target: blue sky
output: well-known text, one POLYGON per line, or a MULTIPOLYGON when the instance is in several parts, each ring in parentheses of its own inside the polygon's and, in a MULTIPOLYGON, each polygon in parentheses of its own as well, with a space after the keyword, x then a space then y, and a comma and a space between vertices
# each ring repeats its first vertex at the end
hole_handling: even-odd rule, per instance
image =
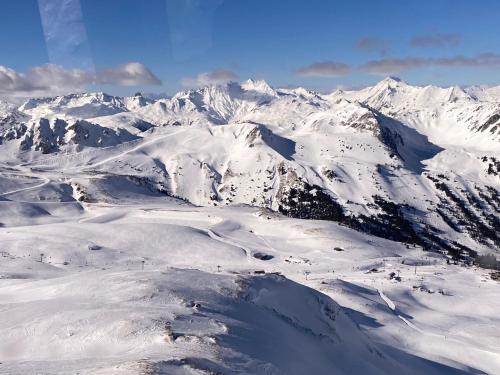
MULTIPOLYGON (((474 84, 500 84, 500 27, 498 21, 500 2, 496 0, 439 0, 417 1, 382 0, 374 1, 294 0, 59 0, 1 0, 0 11, 3 16, 0 25, 0 65, 11 69, 21 76, 39 79, 40 75, 31 74, 29 69, 49 63, 96 73, 99 77, 91 87, 80 74, 78 84, 87 83, 88 88, 123 94, 138 90, 173 93, 186 86, 232 79, 262 78, 277 86, 300 85, 327 92, 339 86, 354 87, 372 84, 386 75, 396 75, 413 84, 461 85, 474 84), (135 80, 123 76, 131 73, 126 63, 137 62, 143 65, 135 80)), ((13 87, 26 89, 27 82, 13 87)))

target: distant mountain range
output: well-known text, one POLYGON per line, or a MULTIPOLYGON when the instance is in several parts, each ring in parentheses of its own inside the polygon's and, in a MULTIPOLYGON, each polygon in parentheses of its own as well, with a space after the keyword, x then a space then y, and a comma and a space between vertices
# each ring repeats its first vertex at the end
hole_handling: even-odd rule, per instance
POLYGON ((153 99, 137 94, 132 97, 118 97, 100 93, 87 93, 29 100, 19 107, 0 102, 0 161, 6 165, 26 164, 33 168, 54 170, 62 173, 76 200, 103 201, 116 199, 115 189, 142 189, 152 194, 165 194, 186 200, 196 205, 227 205, 244 204, 264 207, 297 218, 332 220, 360 231, 433 250, 447 252, 458 258, 468 258, 500 247, 500 88, 412 86, 396 78, 387 78, 374 86, 355 91, 338 90, 326 96, 303 89, 275 89, 263 81, 252 80, 180 92, 171 98, 153 99))

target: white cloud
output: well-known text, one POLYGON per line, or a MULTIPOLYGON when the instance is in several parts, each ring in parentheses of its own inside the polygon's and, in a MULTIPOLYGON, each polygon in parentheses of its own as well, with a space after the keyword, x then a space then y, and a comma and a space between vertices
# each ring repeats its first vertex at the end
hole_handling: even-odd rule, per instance
POLYGON ((102 70, 95 74, 91 72, 79 69, 66 69, 60 66, 52 64, 48 64, 32 68, 25 73, 21 73, 7 67, 0 65, 0 96, 7 98, 19 98, 58 95, 81 90, 86 86, 94 84, 109 84, 126 86, 145 85, 160 85, 161 81, 146 67, 142 63, 131 62, 111 68, 102 70))
POLYGON ((161 85, 161 81, 143 64, 136 62, 130 62, 128 63, 119 65, 112 68, 100 70, 97 74, 97 79, 98 83, 125 86, 154 85, 161 85))
POLYGON ((429 67, 475 67, 500 68, 500 55, 493 53, 484 53, 471 57, 457 56, 446 58, 421 58, 417 57, 399 58, 390 58, 370 61, 360 67, 362 70, 372 74, 384 75, 391 74, 414 69, 429 67))
POLYGON ((24 77, 24 76, 9 68, 4 66, 0 66, 0 92, 17 91, 22 91, 29 90, 29 86, 24 77))
POLYGON ((85 85, 93 82, 93 75, 78 69, 72 69, 68 70, 56 65, 48 64, 30 69, 27 73, 20 73, 14 70, 4 66, 0 66, 0 95, 7 97, 19 97, 49 95, 61 93, 79 89, 85 85))
POLYGON ((216 84, 223 84, 228 82, 237 80, 240 77, 233 72, 228 70, 224 70, 220 69, 209 72, 204 72, 199 74, 195 77, 186 77, 181 80, 181 84, 186 87, 199 87, 211 85, 216 84))
POLYGON ((40 89, 48 88, 50 90, 57 90, 58 88, 67 89, 83 87, 85 85, 93 83, 95 79, 93 74, 79 69, 65 69, 60 66, 51 64, 44 65, 32 68, 25 76, 27 82, 34 85, 40 89))

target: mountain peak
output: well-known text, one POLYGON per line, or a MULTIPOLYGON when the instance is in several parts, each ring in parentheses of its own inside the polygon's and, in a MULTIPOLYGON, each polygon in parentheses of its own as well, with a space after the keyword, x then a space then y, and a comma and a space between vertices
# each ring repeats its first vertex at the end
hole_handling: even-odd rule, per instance
POLYGON ((408 84, 407 83, 398 77, 392 76, 388 76, 378 83, 376 86, 387 86, 394 87, 401 86, 405 86, 408 84))
POLYGON ((0 99, 0 113, 5 112, 9 112, 15 109, 15 105, 12 104, 4 100, 0 99))
POLYGON ((246 91, 254 91, 265 94, 274 96, 276 93, 274 89, 264 80, 260 80, 248 79, 241 84, 241 87, 246 91))
POLYGON ((402 82, 404 81, 400 78, 396 76, 388 76, 384 79, 390 81, 402 82))

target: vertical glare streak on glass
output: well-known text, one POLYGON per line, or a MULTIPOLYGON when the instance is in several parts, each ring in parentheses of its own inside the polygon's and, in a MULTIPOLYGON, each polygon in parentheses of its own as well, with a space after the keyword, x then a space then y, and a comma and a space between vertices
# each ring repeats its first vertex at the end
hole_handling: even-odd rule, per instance
POLYGON ((81 7, 80 0, 38 0, 40 15, 50 62, 68 68, 79 68, 94 72, 93 58, 92 59, 81 7))
POLYGON ((215 12, 224 0, 166 0, 166 5, 168 16, 173 57, 179 61, 184 61, 203 54, 212 46, 212 36, 215 12))

